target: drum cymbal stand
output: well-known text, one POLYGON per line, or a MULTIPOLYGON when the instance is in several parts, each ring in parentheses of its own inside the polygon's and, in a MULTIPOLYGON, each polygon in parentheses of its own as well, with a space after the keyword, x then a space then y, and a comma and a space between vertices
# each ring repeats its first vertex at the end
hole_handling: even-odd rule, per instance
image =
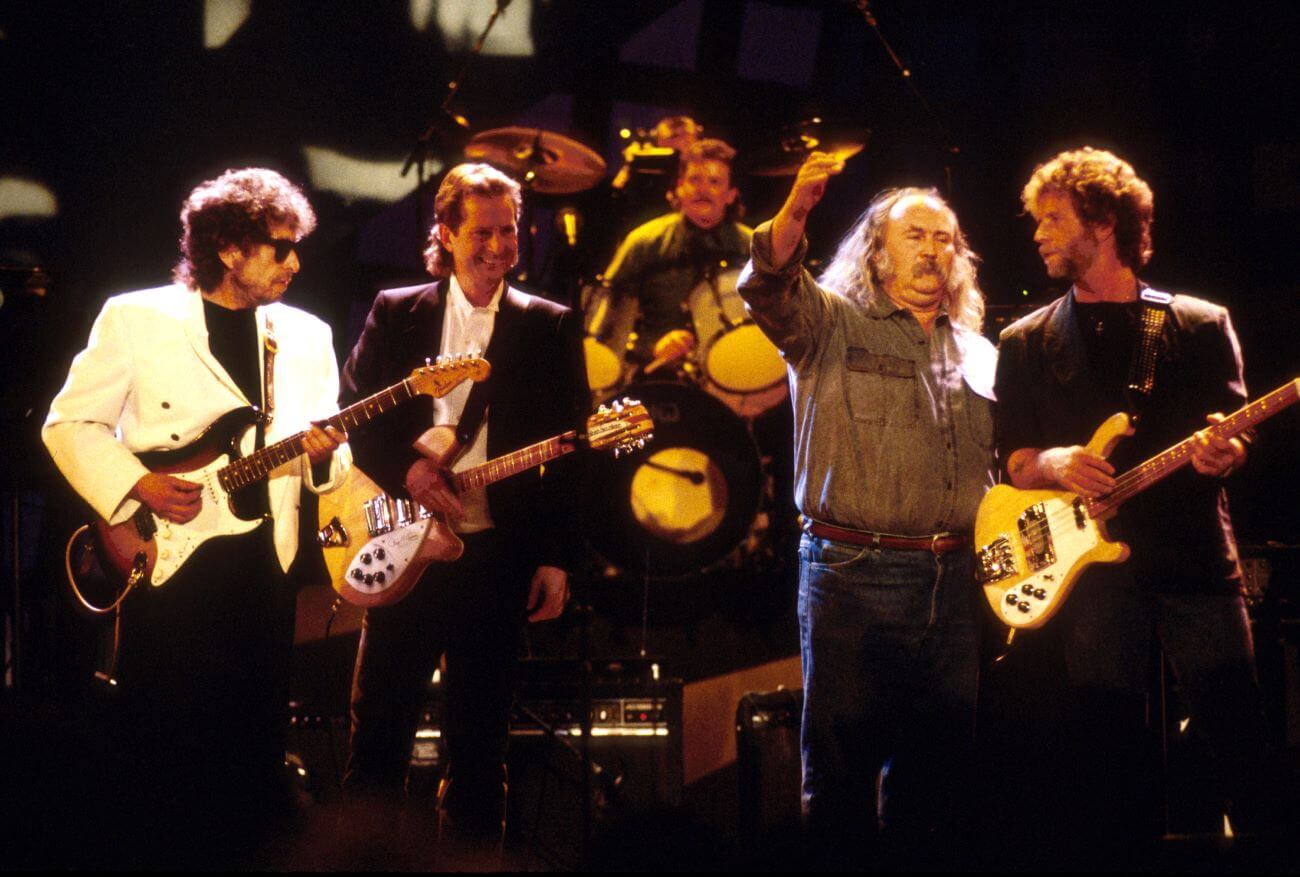
POLYGON ((417 176, 417 186, 415 194, 415 215, 418 228, 416 238, 422 250, 429 231, 424 214, 424 200, 428 182, 426 165, 432 156, 459 152, 472 129, 468 119, 452 111, 451 107, 475 59, 480 55, 487 38, 497 19, 510 0, 498 0, 484 28, 454 79, 448 83, 446 94, 420 134, 407 157, 399 174, 404 178, 414 166, 417 176), (442 144, 441 148, 434 147, 437 142, 442 144))

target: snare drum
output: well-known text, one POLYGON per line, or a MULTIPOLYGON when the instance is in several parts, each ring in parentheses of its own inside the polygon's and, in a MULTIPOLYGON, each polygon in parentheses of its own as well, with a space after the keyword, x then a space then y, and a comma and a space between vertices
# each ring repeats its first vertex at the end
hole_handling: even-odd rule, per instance
POLYGON ((740 270, 728 269, 699 283, 690 294, 688 302, 698 341, 697 360, 706 377, 706 389, 743 417, 753 417, 779 404, 788 394, 785 361, 776 347, 746 313, 743 300, 735 289, 740 270))
POLYGON ((626 381, 626 356, 628 345, 634 338, 633 332, 638 311, 636 299, 632 296, 615 297, 610 288, 602 285, 585 287, 582 296, 585 335, 584 352, 589 386, 595 398, 603 398, 617 392, 626 381))

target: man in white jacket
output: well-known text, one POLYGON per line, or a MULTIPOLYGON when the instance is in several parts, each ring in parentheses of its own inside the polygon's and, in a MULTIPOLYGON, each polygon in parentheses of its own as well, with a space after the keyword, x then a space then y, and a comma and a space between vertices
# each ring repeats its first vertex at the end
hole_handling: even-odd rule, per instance
POLYGON ((313 424, 337 412, 338 373, 328 325, 279 301, 299 268, 296 246, 315 227, 315 216, 302 192, 273 170, 249 169, 227 172, 193 190, 182 209, 182 256, 171 285, 109 298, 52 405, 41 436, 68 483, 111 525, 126 521, 148 507, 152 527, 187 526, 205 538, 172 576, 156 587, 138 588, 123 605, 114 701, 105 718, 120 761, 109 768, 105 831, 122 832, 120 848, 151 864, 211 862, 206 852, 231 852, 246 842, 285 789, 281 780, 295 599, 285 575, 297 551, 301 485, 320 493, 338 484, 349 462, 343 433, 313 424), (243 454, 306 430, 302 455, 278 466, 245 492, 250 505, 264 517, 251 531, 230 535, 209 528, 217 503, 198 477, 149 471, 138 454, 187 450, 221 414, 254 405, 271 418, 241 436, 243 454))

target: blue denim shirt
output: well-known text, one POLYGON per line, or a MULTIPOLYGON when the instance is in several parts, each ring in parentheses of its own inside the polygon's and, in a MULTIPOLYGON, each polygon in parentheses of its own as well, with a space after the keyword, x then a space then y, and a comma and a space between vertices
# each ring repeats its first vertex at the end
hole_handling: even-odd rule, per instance
POLYGON ((788 266, 775 271, 770 261, 770 222, 755 231, 751 258, 737 286, 751 315, 786 358, 794 410, 795 500, 805 517, 862 530, 911 536, 971 531, 977 507, 994 478, 993 385, 997 352, 987 338, 951 323, 945 313, 939 316, 929 337, 911 312, 885 299, 868 307, 818 286, 802 264, 808 246, 805 240, 788 266))

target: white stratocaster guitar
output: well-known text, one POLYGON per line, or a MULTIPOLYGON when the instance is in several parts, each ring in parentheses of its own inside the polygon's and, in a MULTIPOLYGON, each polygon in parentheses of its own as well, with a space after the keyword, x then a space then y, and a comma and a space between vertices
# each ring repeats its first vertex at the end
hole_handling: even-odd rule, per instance
MULTIPOLYGON (((181 525, 158 517, 143 505, 130 519, 112 526, 101 518, 78 529, 70 539, 66 552, 68 578, 81 602, 94 612, 113 607, 131 586, 142 583, 157 587, 168 581, 203 542, 216 537, 246 533, 257 527, 262 519, 255 491, 246 489, 262 483, 273 470, 303 455, 304 431, 242 457, 241 440, 261 417, 254 408, 245 407, 226 412, 185 448, 140 454, 139 459, 153 472, 174 475, 203 485, 201 510, 194 519, 181 525)), ((348 407, 322 423, 343 430, 356 427, 418 395, 443 396, 465 380, 481 381, 490 374, 489 362, 476 356, 446 357, 414 370, 406 379, 348 407)))
MULTIPOLYGON (((392 498, 354 465, 344 486, 320 497, 319 511, 321 528, 317 536, 334 589, 352 604, 366 607, 388 605, 404 598, 430 563, 456 560, 463 551, 463 542, 441 517, 408 500, 392 498)), ((453 475, 451 480, 457 493, 486 486, 541 465, 575 450, 578 443, 583 441, 594 450, 612 449, 615 455, 644 446, 652 437, 653 423, 645 407, 635 400, 625 399, 601 408, 586 421, 586 435, 570 431, 453 475)), ((438 457, 447 464, 460 449, 453 445, 438 450, 438 457)))
MULTIPOLYGON (((1116 477, 1116 489, 1093 501, 1066 490, 1022 490, 1006 485, 995 485, 980 503, 975 524, 976 575, 996 616, 1012 628, 1040 628, 1057 613, 1085 568, 1096 563, 1121 563, 1129 557, 1128 545, 1108 539, 1105 525, 1122 503, 1191 462, 1192 436, 1116 477)), ((1300 379, 1296 379, 1236 411, 1208 430, 1222 438, 1231 438, 1295 403, 1300 396, 1300 379)), ((1120 439, 1133 433, 1127 414, 1115 414, 1098 428, 1086 448, 1106 458, 1120 439)))

